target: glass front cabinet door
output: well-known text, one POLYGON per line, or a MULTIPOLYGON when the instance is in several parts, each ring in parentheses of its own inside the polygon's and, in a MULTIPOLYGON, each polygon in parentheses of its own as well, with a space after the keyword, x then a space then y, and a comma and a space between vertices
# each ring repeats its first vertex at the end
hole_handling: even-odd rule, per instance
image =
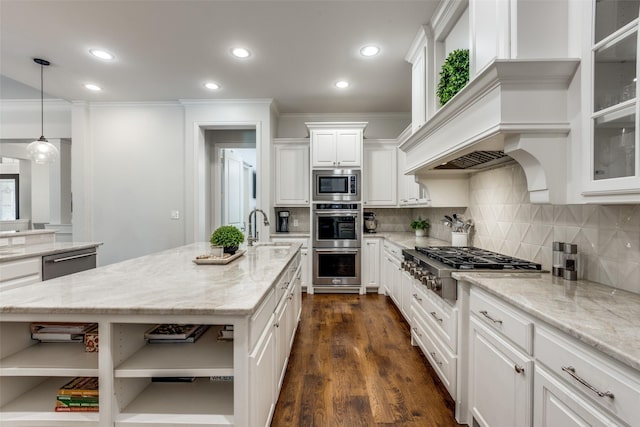
POLYGON ((638 52, 638 19, 640 8, 640 1, 594 0, 593 5, 593 27, 592 60, 593 92, 591 121, 590 174, 585 195, 640 194, 640 160, 639 139, 636 130, 639 114, 637 98, 638 52))

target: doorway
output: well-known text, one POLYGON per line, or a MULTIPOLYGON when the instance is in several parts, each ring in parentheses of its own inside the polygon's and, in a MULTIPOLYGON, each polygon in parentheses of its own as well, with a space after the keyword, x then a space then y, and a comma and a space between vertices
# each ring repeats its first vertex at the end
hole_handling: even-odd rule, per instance
POLYGON ((209 130, 205 131, 206 151, 209 161, 209 188, 206 192, 207 196, 206 206, 209 212, 206 230, 206 241, 214 230, 221 225, 233 225, 242 230, 246 237, 248 229, 247 219, 249 212, 256 207, 257 181, 258 170, 257 166, 256 135, 255 129, 226 129, 222 130, 209 130))

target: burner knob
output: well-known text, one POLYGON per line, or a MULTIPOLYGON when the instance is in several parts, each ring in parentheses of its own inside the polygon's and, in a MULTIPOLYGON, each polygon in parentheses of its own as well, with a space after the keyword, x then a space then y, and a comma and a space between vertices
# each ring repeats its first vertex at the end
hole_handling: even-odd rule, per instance
POLYGON ((435 291, 441 291, 442 287, 442 280, 439 278, 437 278, 432 281, 433 283, 433 287, 431 288, 435 291))
POLYGON ((430 286, 428 284, 429 280, 430 280, 428 275, 424 275, 419 279, 422 284, 428 287, 430 286))

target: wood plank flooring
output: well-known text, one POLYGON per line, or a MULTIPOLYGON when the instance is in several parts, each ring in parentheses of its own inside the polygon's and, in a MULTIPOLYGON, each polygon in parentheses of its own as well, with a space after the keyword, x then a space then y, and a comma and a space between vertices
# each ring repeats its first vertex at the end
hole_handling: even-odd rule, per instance
POLYGON ((454 402, 418 348, 411 346, 409 326, 389 298, 382 295, 316 294, 303 296, 302 315, 283 385, 271 425, 275 427, 402 426, 439 427, 458 426, 453 415, 454 402))

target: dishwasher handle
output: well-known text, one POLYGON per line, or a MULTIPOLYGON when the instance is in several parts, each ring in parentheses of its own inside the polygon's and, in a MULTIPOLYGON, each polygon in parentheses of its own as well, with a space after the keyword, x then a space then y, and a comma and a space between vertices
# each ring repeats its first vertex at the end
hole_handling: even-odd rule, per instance
POLYGON ((59 258, 49 259, 45 260, 46 263, 55 263, 67 261, 75 259, 88 257, 97 255, 97 252, 93 252, 87 253, 59 258))

